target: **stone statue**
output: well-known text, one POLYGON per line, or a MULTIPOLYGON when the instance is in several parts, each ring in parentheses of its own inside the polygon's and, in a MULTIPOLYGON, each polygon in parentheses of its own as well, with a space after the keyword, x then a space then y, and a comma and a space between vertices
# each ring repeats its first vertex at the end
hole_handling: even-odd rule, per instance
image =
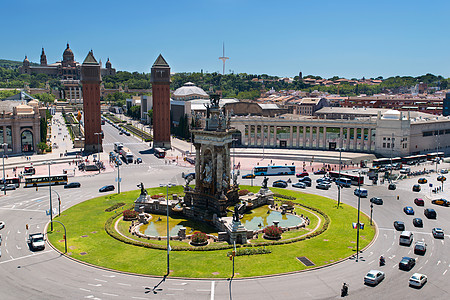
POLYGON ((210 165, 210 163, 206 163, 204 167, 203 176, 203 182, 210 184, 212 181, 212 169, 210 165))
POLYGON ((144 185, 142 182, 136 186, 139 187, 141 190, 141 194, 139 195, 145 196, 149 195, 148 194, 145 188, 144 189, 144 185))
POLYGON ((239 209, 237 204, 234 208, 233 221, 238 222, 239 222, 239 209))
POLYGON ((227 188, 229 183, 228 176, 224 173, 223 172, 222 186, 223 188, 227 188))
POLYGON ((238 175, 235 173, 234 172, 232 176, 233 180, 233 185, 236 186, 237 186, 237 181, 238 175))
POLYGON ((264 177, 262 184, 262 188, 267 189, 268 178, 266 177, 264 177))

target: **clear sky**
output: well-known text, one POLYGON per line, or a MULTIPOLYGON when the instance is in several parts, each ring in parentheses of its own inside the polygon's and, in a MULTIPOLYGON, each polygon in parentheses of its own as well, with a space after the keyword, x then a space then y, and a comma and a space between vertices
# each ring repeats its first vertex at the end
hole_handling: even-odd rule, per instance
POLYGON ((93 49, 95 57, 105 63, 108 57, 117 70, 148 72, 160 52, 175 72, 222 72, 222 63, 218 58, 222 53, 222 43, 225 42, 225 54, 230 57, 226 65, 226 72, 294 76, 300 71, 305 75, 311 74, 329 78, 335 75, 350 78, 404 75, 418 76, 428 73, 450 77, 450 0, 425 1, 407 0, 348 1, 324 0, 319 1, 309 0, 268 1, 262 0, 164 0, 92 1, 79 0, 69 1, 43 0, 37 1, 0 1, 0 25, 1 31, 0 58, 22 61, 26 54, 32 62, 39 62, 41 47, 45 48, 49 64, 60 60, 68 41, 77 61, 83 61, 89 50, 93 49))

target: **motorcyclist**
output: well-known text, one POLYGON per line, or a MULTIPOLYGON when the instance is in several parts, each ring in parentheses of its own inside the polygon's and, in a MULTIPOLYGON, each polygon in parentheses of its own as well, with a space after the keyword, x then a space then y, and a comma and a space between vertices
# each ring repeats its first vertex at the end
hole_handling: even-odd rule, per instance
POLYGON ((341 290, 341 297, 343 297, 347 295, 348 295, 348 285, 344 282, 342 287, 341 290))
POLYGON ((381 267, 382 266, 385 265, 385 260, 384 256, 380 256, 379 262, 381 267))

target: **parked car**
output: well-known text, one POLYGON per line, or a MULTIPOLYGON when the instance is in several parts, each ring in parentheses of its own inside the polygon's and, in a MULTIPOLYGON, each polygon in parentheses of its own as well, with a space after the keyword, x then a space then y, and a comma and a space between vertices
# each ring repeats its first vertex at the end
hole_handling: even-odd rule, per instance
POLYGON ((286 188, 288 185, 286 181, 282 180, 278 180, 274 182, 273 182, 272 186, 275 187, 286 188))
POLYGON ((424 200, 421 198, 416 198, 415 197, 414 202, 417 206, 424 206, 424 200))
POLYGON ((130 136, 131 135, 130 132, 126 131, 123 133, 127 136, 130 136))
POLYGON ((405 226, 403 221, 394 221, 394 228, 399 231, 403 231, 405 230, 405 226))
POLYGON ((410 206, 405 206, 407 207, 403 207, 405 208, 403 209, 406 214, 409 215, 414 215, 414 209, 410 206))
POLYGON ((435 210, 433 209, 428 208, 424 210, 424 214, 427 218, 431 219, 435 219, 437 218, 437 214, 435 210))
POLYGON ((400 169, 400 174, 409 174, 411 172, 410 168, 404 168, 400 169))
POLYGON ((319 170, 318 170, 313 173, 316 175, 323 175, 327 174, 327 171, 323 169, 319 170))
POLYGON ((301 172, 303 173, 298 173, 297 172, 296 177, 302 177, 309 176, 309 173, 307 172, 301 172))
POLYGON ((305 177, 299 178, 298 181, 304 183, 307 187, 311 187, 312 183, 312 181, 310 177, 306 176, 305 177))
POLYGON ((421 190, 421 186, 418 184, 414 184, 412 190, 415 192, 420 192, 421 190))
POLYGON ((416 227, 423 227, 423 222, 421 218, 414 218, 413 221, 413 225, 416 227))
POLYGON ((381 271, 377 270, 371 270, 365 275, 364 279, 364 283, 367 284, 372 285, 376 285, 380 283, 385 277, 385 273, 381 271))
POLYGON ((323 177, 319 178, 315 181, 318 183, 330 183, 332 182, 330 178, 326 177, 323 177))
POLYGON ((14 184, 7 184, 5 185, 1 185, 1 189, 0 189, 1 191, 10 190, 16 190, 16 185, 14 184))
POLYGON ((417 287, 419 288, 423 286, 427 281, 427 276, 423 274, 418 273, 414 273, 410 278, 409 281, 409 285, 413 287, 417 287))
POLYGON ((427 183, 427 179, 425 178, 419 178, 418 181, 419 184, 423 184, 427 183))
POLYGON ((297 183, 292 184, 292 187, 301 188, 306 188, 306 184, 301 182, 297 182, 297 183))
POLYGON ((399 264, 399 269, 405 270, 408 271, 412 269, 415 265, 415 259, 410 257, 403 257, 399 264))
POLYGON ((192 177, 190 178, 195 179, 195 173, 193 172, 191 173, 189 173, 184 175, 184 178, 187 178, 192 177))
POLYGON ((81 184, 78 182, 73 182, 69 183, 65 185, 64 186, 65 189, 70 188, 77 188, 81 187, 81 184))
POLYGON ((383 200, 381 198, 377 197, 372 197, 370 200, 370 202, 378 205, 382 205, 383 204, 383 200))
POLYGON ((414 252, 416 254, 421 254, 421 255, 425 254, 427 245, 426 244, 425 242, 421 241, 417 241, 416 243, 415 241, 414 252))
POLYGON ((114 191, 115 189, 114 185, 107 185, 103 186, 103 187, 99 189, 99 192, 103 192, 114 191))
POLYGON ((447 206, 450 206, 450 201, 447 200, 443 198, 439 199, 435 199, 430 202, 433 204, 449 207, 447 206))
POLYGON ((243 175, 242 178, 245 179, 251 179, 257 177, 253 174, 245 174, 247 175, 243 175))
POLYGON ((444 238, 444 231, 440 228, 433 228, 432 230, 432 234, 434 238, 444 238))
POLYGON ((327 182, 321 182, 317 184, 316 187, 318 189, 328 190, 331 186, 331 184, 327 182))
POLYGON ((388 189, 391 190, 396 190, 396 184, 392 183, 391 182, 388 186, 388 189))

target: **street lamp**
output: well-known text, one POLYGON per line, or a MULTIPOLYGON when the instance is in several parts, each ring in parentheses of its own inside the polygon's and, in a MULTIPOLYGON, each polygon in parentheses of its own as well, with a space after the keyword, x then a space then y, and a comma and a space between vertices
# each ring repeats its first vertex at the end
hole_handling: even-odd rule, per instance
POLYGON ((4 161, 5 155, 5 147, 9 146, 8 145, 7 143, 2 143, 4 144, 1 144, 3 151, 3 160, 2 158, 3 162, 3 183, 4 195, 6 195, 6 186, 5 169, 4 161))
POLYGON ((61 199, 59 193, 55 190, 51 190, 54 192, 58 195, 58 216, 60 216, 61 208, 61 199))
POLYGON ((160 187, 166 187, 166 214, 167 221, 166 219, 167 227, 167 274, 163 277, 167 277, 169 275, 170 271, 170 263, 169 259, 170 255, 169 256, 170 250, 170 246, 169 242, 170 238, 169 229, 169 198, 168 193, 169 187, 172 187, 176 185, 169 183, 167 184, 160 184, 160 187))
POLYGON ((53 231, 53 227, 52 204, 52 197, 51 190, 52 192, 51 185, 51 170, 50 166, 54 163, 51 161, 46 162, 46 163, 48 166, 48 177, 49 191, 50 209, 50 219, 51 231, 53 231))
POLYGON ((370 217, 370 225, 372 225, 372 221, 373 209, 373 203, 371 203, 370 206, 371 210, 370 217))
POLYGON ((99 139, 102 134, 102 132, 97 132, 93 134, 96 135, 97 135, 98 143, 98 147, 97 151, 98 155, 98 159, 99 173, 101 172, 100 165, 101 167, 100 162, 101 162, 100 157, 100 146, 99 139))
POLYGON ((118 170, 117 175, 118 190, 118 194, 120 194, 120 184, 121 180, 120 175, 120 159, 118 155, 116 156, 116 160, 117 172, 118 170))
POLYGON ((360 260, 359 259, 359 240, 360 222, 360 204, 361 186, 360 187, 361 174, 359 170, 358 175, 358 191, 359 189, 358 198, 358 208, 357 225, 357 250, 356 248, 357 252, 356 261, 360 260))

